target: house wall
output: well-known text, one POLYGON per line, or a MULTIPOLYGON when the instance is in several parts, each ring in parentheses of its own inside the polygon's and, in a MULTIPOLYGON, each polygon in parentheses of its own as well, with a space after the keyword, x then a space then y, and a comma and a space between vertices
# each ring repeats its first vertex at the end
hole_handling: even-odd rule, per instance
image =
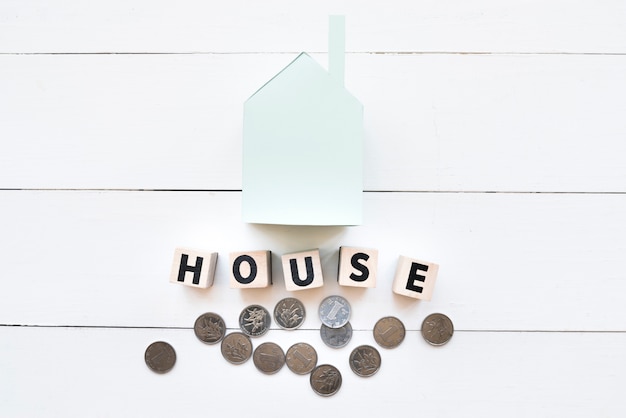
POLYGON ((478 0, 470 2, 314 2, 301 6, 289 1, 237 2, 114 0, 98 3, 56 0, 0 3, 0 341, 0 416, 197 416, 235 414, 249 410, 260 416, 378 415, 391 416, 625 416, 623 389, 626 385, 626 317, 622 301, 625 293, 626 214, 626 10, 620 1, 539 2, 478 0), (291 227, 242 224, 240 217, 242 107, 245 99, 301 51, 308 51, 321 63, 326 62, 327 14, 346 13, 346 87, 363 103, 366 115, 364 225, 357 227, 291 227), (274 341, 284 349, 301 340, 316 347, 320 362, 338 365, 344 378, 339 394, 325 399, 312 392, 307 378, 284 369, 271 377, 258 372, 251 361, 237 367, 223 360, 218 347, 201 344, 192 333, 193 322, 202 312, 217 311, 234 332, 241 309, 254 302, 270 309, 282 296, 300 297, 308 312, 303 327, 293 332, 274 327, 252 343, 274 341), (381 349, 382 369, 369 379, 356 376, 348 367, 349 352, 359 344, 375 344, 371 331, 378 317, 397 315, 408 329, 404 342, 397 349, 381 349), (204 291, 168 283, 168 275, 176 246, 198 247, 219 253, 214 287, 204 291), (391 294, 391 283, 399 255, 436 262, 441 266, 432 301, 422 302, 391 294), (238 290, 228 288, 228 252, 261 249, 273 251, 274 285, 270 289, 238 290), (377 248, 380 254, 376 289, 339 288, 335 278, 339 245, 377 248), (317 306, 329 294, 343 294, 352 304, 353 339, 345 349, 330 349, 320 341, 317 306), (280 254, 319 247, 326 285, 314 290, 286 293, 279 261, 280 254), (431 312, 447 313, 456 327, 452 340, 442 348, 427 345, 419 332, 421 321, 431 312), (169 374, 155 375, 143 364, 144 349, 155 340, 169 340, 178 354, 177 364, 169 374))

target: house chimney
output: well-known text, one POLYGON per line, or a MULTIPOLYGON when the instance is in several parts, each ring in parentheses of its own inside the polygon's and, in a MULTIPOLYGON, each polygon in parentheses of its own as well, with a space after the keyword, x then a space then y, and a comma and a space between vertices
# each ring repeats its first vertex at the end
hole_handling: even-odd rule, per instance
POLYGON ((334 79, 343 87, 345 78, 345 17, 341 15, 331 15, 329 18, 329 74, 334 79))

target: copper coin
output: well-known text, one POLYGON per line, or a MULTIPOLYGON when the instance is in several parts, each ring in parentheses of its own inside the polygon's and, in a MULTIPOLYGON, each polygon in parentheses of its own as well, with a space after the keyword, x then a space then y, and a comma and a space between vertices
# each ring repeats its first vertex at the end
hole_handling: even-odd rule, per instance
POLYGON ((375 340, 381 347, 388 348, 395 348, 404 340, 406 333, 404 325, 398 318, 390 316, 381 318, 377 321, 374 327, 373 334, 375 340))
POLYGON ((253 361, 256 367, 262 372, 268 374, 273 374, 279 371, 285 363, 285 355, 280 346, 272 342, 265 342, 260 345, 254 350, 253 361))
POLYGON ((361 345, 353 350, 349 358, 349 363, 352 370, 358 375, 364 377, 368 377, 373 375, 380 369, 381 363, 381 358, 379 353, 374 347, 367 345, 361 345))
POLYGON ((292 297, 281 299, 276 305, 274 311, 274 318, 279 327, 288 330, 293 330, 299 328, 305 320, 306 315, 303 303, 299 300, 292 297))
POLYGON ((239 324, 242 332, 251 337, 257 337, 265 334, 269 330, 271 322, 271 317, 267 309, 259 305, 250 305, 242 310, 239 319, 239 324))
POLYGON ((425 318, 422 324, 421 331, 423 338, 432 345, 439 346, 447 343, 451 338, 454 332, 454 328, 451 320, 446 315, 439 313, 433 313, 425 318))
POLYGON ((144 359, 147 366, 153 371, 157 373, 167 373, 173 368, 176 361, 176 354, 174 349, 168 342, 158 341, 149 345, 145 351, 144 359))
POLYGON ((199 316, 194 323, 194 332, 198 339, 208 344, 215 344, 219 342, 224 338, 226 331, 226 326, 224 321, 217 313, 208 312, 199 316))
POLYGON ((322 396, 332 396, 338 392, 342 384, 342 377, 340 371, 334 366, 328 364, 324 364, 316 367, 310 374, 310 384, 313 390, 318 394, 322 396))
POLYGON ((221 343, 221 351, 224 358, 229 362, 233 364, 241 364, 247 361, 252 356, 252 344, 250 338, 246 335, 240 332, 234 332, 225 336, 221 343))
POLYGON ((306 343, 301 342, 293 345, 287 350, 286 357, 286 363, 289 369, 294 373, 302 375, 310 373, 315 367, 317 363, 317 353, 314 347, 306 343))

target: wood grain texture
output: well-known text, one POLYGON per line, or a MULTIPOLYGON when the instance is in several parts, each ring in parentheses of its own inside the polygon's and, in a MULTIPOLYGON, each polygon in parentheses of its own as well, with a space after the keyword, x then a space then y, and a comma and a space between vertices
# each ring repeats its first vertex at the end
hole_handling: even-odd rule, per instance
MULTIPOLYGON (((622 82, 626 67, 626 56, 573 56, 377 55, 368 54, 348 56, 346 86, 365 105, 364 186, 366 190, 415 191, 513 191, 626 192, 626 164, 622 156, 626 153, 626 83, 622 82)), ((11 145, 0 157, 0 188, 92 188, 241 190, 241 129, 244 100, 290 61, 291 56, 257 54, 226 56, 113 55, 97 56, 0 56, 0 136, 11 145)), ((317 56, 318 61, 325 64, 325 56, 317 56)))
POLYGON ((239 366, 231 365, 222 358, 219 346, 208 346, 197 340, 191 329, 84 329, 12 327, 0 329, 0 369, 4 371, 0 386, 3 390, 2 412, 9 416, 56 416, 73 417, 96 416, 206 416, 207 411, 226 415, 235 411, 235 405, 254 409, 254 415, 280 417, 318 417, 322 411, 349 411, 358 416, 406 415, 418 411, 425 416, 458 417, 461 410, 472 415, 554 417, 622 416, 626 411, 624 403, 619 401, 626 379, 624 374, 626 334, 566 333, 456 333, 447 346, 431 347, 415 332, 408 332, 404 342, 393 350, 379 349, 382 360, 381 370, 369 379, 356 376, 348 366, 349 352, 359 344, 375 344, 371 331, 356 331, 349 345, 340 351, 325 347, 317 331, 303 330, 291 331, 273 330, 252 342, 255 346, 266 341, 277 342, 285 351, 294 342, 307 341, 318 350, 319 362, 335 364, 342 374, 343 383, 339 392, 331 398, 322 398, 311 390, 307 376, 296 375, 285 367, 275 375, 267 376, 256 370, 251 360, 239 366), (155 340, 170 341, 177 353, 177 363, 169 374, 156 376, 143 362, 144 349, 155 340))
POLYGON ((149 0, 112 0, 105 3, 88 5, 79 1, 30 1, 8 0, 0 4, 0 13, 3 35, 0 39, 0 52, 21 53, 64 52, 217 52, 221 53, 327 51, 328 14, 346 14, 346 47, 348 51, 546 52, 605 53, 626 53, 626 38, 623 23, 626 18, 626 9, 620 0, 552 1, 548 3, 525 0, 515 0, 504 3, 494 0, 439 2, 431 0, 389 2, 348 0, 326 0, 309 3, 295 3, 285 0, 222 2, 195 0, 154 2, 149 0))
POLYGON ((343 416, 624 417, 626 318, 624 313, 626 234, 626 82, 626 8, 620 0, 584 1, 481 0, 442 2, 427 0, 388 2, 344 0, 297 3, 279 0, 237 2, 118 0, 104 2, 7 0, 0 2, 0 395, 0 416, 38 417, 145 416, 232 416, 249 410, 260 416, 343 416), (327 20, 330 13, 346 13, 346 86, 365 107, 365 225, 358 227, 293 227, 241 223, 241 137, 243 102, 303 50, 327 66, 327 20), (306 304, 307 320, 296 332, 274 328, 255 342, 274 341, 284 349, 301 340, 315 345, 321 362, 335 364, 345 377, 341 392, 328 400, 312 393, 307 378, 284 369, 272 377, 259 373, 251 362, 236 367, 223 360, 217 347, 200 343, 191 329, 196 318, 207 310, 219 313, 234 332, 241 309, 254 302, 271 309, 284 296, 296 296, 306 304), (382 369, 366 380, 351 373, 346 361, 357 344, 373 344, 372 325, 387 314, 403 319, 408 334, 400 348, 382 351, 382 369), (168 283, 173 253, 180 245, 220 252, 213 288, 195 289, 168 283), (271 249, 274 285, 263 289, 231 289, 228 282, 228 253, 245 249, 271 249), (441 266, 431 302, 394 295, 391 286, 399 255, 433 261, 441 266), (353 341, 342 350, 327 348, 319 338, 318 304, 329 294, 345 295, 352 307, 353 341), (336 283, 338 252, 341 245, 379 249, 376 288, 349 288, 336 283), (319 247, 325 286, 296 293, 285 291, 280 255, 319 247), (444 347, 431 347, 419 336, 421 321, 432 312, 445 312, 455 324, 455 337, 444 347), (178 362, 170 374, 154 375, 143 362, 144 349, 155 340, 168 340, 178 352, 178 362))
POLYGON ((323 297, 338 292, 354 303, 353 326, 357 329, 369 329, 382 316, 395 315, 406 321, 409 329, 418 329, 424 316, 434 311, 447 312, 459 330, 557 330, 626 331, 622 296, 626 290, 623 255, 626 250, 626 226, 622 220, 626 207, 625 195, 366 193, 365 198, 365 224, 360 227, 296 227, 244 224, 240 220, 240 193, 167 192, 1 191, 4 214, 0 228, 9 239, 0 240, 0 264, 3 270, 0 285, 0 317, 5 324, 40 325, 190 327, 197 315, 210 306, 232 326, 243 307, 256 302, 270 309, 283 297, 292 295, 302 299, 310 313, 305 328, 318 328, 320 322, 315 313, 323 297), (172 256, 175 246, 201 247, 219 253, 213 286, 205 291, 169 283, 172 256), (441 266, 431 302, 421 302, 392 294, 392 283, 399 255, 433 261, 441 266), (230 289, 228 254, 243 248, 265 248, 273 252, 273 286, 266 289, 230 289), (376 289, 340 287, 336 281, 340 245, 375 247, 379 249, 379 272, 376 289), (284 254, 310 249, 319 246, 325 286, 295 293, 286 291, 279 257, 284 254))

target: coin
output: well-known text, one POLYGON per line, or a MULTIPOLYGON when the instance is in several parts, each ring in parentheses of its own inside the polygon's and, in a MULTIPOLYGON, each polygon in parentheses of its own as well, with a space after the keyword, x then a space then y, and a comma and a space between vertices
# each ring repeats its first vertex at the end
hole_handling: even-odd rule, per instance
POLYGON ((265 342, 260 345, 254 350, 253 361, 256 367, 262 372, 268 374, 273 374, 279 371, 285 363, 285 355, 280 346, 272 342, 265 342))
POLYGON ((194 332, 198 339, 208 344, 214 344, 219 342, 224 338, 226 331, 226 326, 224 321, 217 313, 208 312, 199 316, 194 323, 194 332))
POLYGON ((334 348, 341 348, 347 345, 351 339, 353 333, 352 328, 349 322, 340 328, 332 328, 322 325, 320 329, 320 335, 324 343, 328 346, 334 348))
POLYGON ((319 315, 323 324, 331 328, 339 328, 345 325, 349 321, 351 310, 350 305, 346 299, 337 295, 332 295, 325 298, 321 303, 319 309, 319 315))
POLYGON ((257 337, 265 334, 269 329, 271 322, 271 318, 269 312, 263 307, 259 305, 251 305, 243 309, 239 318, 239 324, 242 331, 247 335, 253 337, 257 337))
POLYGON ((310 374, 310 384, 313 390, 318 394, 322 396, 331 396, 338 392, 342 383, 342 377, 340 371, 335 367, 329 364, 325 364, 316 367, 310 374))
POLYGON ((295 373, 302 375, 310 373, 313 370, 317 363, 317 354, 315 348, 308 344, 301 342, 293 345, 287 350, 286 357, 286 363, 289 369, 295 373))
POLYGON ((279 327, 289 330, 293 330, 299 328, 305 320, 305 308, 301 301, 292 297, 288 297, 279 301, 275 307, 274 312, 274 318, 279 327))
POLYGON ((176 361, 176 354, 173 348, 168 342, 158 341, 149 345, 145 351, 145 355, 144 356, 146 365, 153 371, 157 373, 167 373, 172 369, 176 361))
POLYGON ((445 344, 450 340, 454 332, 452 321, 445 315, 440 313, 434 313, 427 316, 422 323, 421 331, 422 335, 427 342, 433 345, 438 346, 445 344))
POLYGON ((351 353, 349 359, 349 363, 352 370, 358 375, 364 377, 368 377, 373 375, 380 369, 381 363, 381 358, 379 353, 374 347, 367 345, 362 345, 355 348, 351 353))
POLYGON ((247 361, 252 354, 252 344, 250 338, 246 335, 240 332, 234 332, 225 336, 221 343, 221 351, 224 358, 229 362, 235 364, 241 364, 247 361))
POLYGON ((406 332, 404 325, 398 318, 390 316, 381 318, 377 321, 374 327, 373 334, 375 340, 381 347, 388 348, 395 348, 404 340, 406 332))

